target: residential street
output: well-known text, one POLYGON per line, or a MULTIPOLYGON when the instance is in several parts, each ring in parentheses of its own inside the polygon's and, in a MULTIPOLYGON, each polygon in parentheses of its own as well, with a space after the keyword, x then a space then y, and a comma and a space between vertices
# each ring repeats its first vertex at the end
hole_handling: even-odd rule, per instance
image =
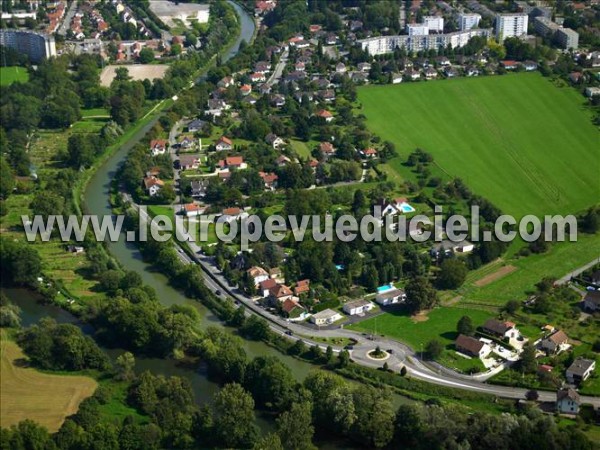
MULTIPOLYGON (((406 366, 409 376, 418 379, 439 385, 494 395, 505 398, 524 399, 527 389, 491 385, 478 381, 477 377, 470 377, 466 375, 458 374, 448 369, 433 369, 421 361, 413 349, 397 341, 387 338, 380 337, 370 340, 365 334, 341 328, 332 330, 321 329, 317 330, 291 322, 270 313, 256 304, 236 287, 232 287, 213 264, 211 258, 202 256, 201 247, 195 242, 188 242, 188 247, 196 257, 194 261, 202 267, 206 284, 214 293, 221 290, 221 298, 224 293, 245 306, 248 314, 256 314, 266 319, 269 323, 272 330, 285 337, 294 340, 301 339, 309 345, 317 345, 324 349, 326 345, 312 340, 295 336, 311 334, 325 338, 338 337, 345 337, 358 341, 350 352, 353 360, 357 363, 365 366, 379 368, 386 361, 391 371, 400 372, 402 366, 406 366), (375 349, 378 345, 383 350, 392 350, 390 357, 384 361, 371 359, 366 354, 375 349), (291 331, 293 335, 288 335, 285 331, 291 331)), ((556 400, 556 392, 539 391, 539 400, 551 402, 556 400)), ((600 407, 600 397, 581 396, 582 402, 592 404, 596 408, 600 407)), ((176 245, 181 260, 187 264, 195 263, 178 244, 176 245)), ((182 236, 190 237, 184 230, 180 230, 182 236)), ((339 352, 341 348, 333 346, 335 352, 339 352)), ((137 205, 131 204, 141 212, 137 205)), ((146 213, 146 220, 151 219, 146 213)), ((131 201, 130 197, 125 198, 131 201)))

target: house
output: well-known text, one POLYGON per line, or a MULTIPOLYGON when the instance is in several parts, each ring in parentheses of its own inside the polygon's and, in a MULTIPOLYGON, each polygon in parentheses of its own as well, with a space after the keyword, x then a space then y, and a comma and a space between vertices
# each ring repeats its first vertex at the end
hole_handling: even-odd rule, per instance
POLYGON ((525 71, 533 71, 537 70, 538 66, 538 64, 534 61, 524 61, 522 64, 523 68, 524 66, 525 71))
POLYGON ((250 75, 250 81, 253 83, 265 82, 267 78, 266 77, 265 73, 261 73, 255 72, 250 75))
POLYGON ((595 284, 596 285, 600 285, 600 270, 596 270, 591 276, 590 279, 591 283, 595 284))
POLYGON ((562 330, 558 330, 548 337, 542 340, 541 345, 542 350, 549 354, 557 354, 564 350, 568 347, 568 338, 566 334, 562 330))
POLYGON ((450 60, 445 56, 439 56, 435 58, 435 60, 436 64, 442 67, 446 67, 451 65, 450 60))
POLYGON ((302 72, 306 71, 305 70, 305 63, 303 62, 296 62, 294 67, 295 69, 295 71, 302 72))
POLYGON ((281 107, 285 105, 285 97, 279 94, 275 94, 271 96, 270 101, 271 105, 277 107, 281 107))
POLYGON ((199 168, 200 164, 200 159, 198 155, 194 155, 182 154, 179 160, 179 166, 181 170, 194 170, 199 168))
POLYGON ((233 144, 232 140, 224 136, 221 136, 217 141, 215 145, 215 149, 218 151, 228 151, 233 149, 233 144))
POLYGON ((371 68, 372 67, 370 63, 366 62, 362 62, 364 63, 359 63, 357 66, 358 70, 362 72, 370 72, 371 68))
POLYGON ((576 84, 580 82, 582 80, 583 76, 584 75, 580 72, 573 72, 569 74, 569 79, 572 83, 576 84))
POLYGON ((517 61, 511 60, 504 60, 500 62, 500 63, 503 68, 507 70, 513 70, 517 69, 518 65, 517 61))
POLYGON ((580 406, 580 396, 574 389, 570 388, 562 388, 557 393, 557 398, 556 405, 558 413, 569 414, 578 414, 580 406))
POLYGON ((222 115, 223 111, 230 109, 230 105, 229 105, 224 101, 220 99, 208 99, 208 106, 206 111, 205 111, 207 115, 210 115, 214 117, 218 117, 222 115))
POLYGON ((340 73, 341 74, 346 73, 347 69, 345 64, 341 62, 340 61, 337 65, 336 63, 335 69, 336 73, 340 73))
POLYGON ((398 72, 394 72, 393 74, 392 72, 391 78, 392 84, 400 84, 403 80, 403 76, 402 74, 398 72))
POLYGON ((468 66, 470 67, 465 68, 465 73, 468 77, 477 76, 481 73, 480 72, 478 68, 472 66, 468 66))
POLYGON ((242 96, 247 96, 252 92, 252 88, 251 85, 247 84, 243 84, 239 89, 242 96))
POLYGON ((466 240, 458 242, 448 240, 444 240, 433 247, 430 251, 430 255, 435 258, 437 258, 443 255, 448 256, 454 253, 467 253, 472 252, 474 248, 474 244, 466 240))
POLYGON ((587 87, 584 92, 586 97, 591 98, 596 96, 600 96, 600 87, 587 87))
POLYGON ((143 182, 146 192, 152 197, 158 194, 159 190, 164 186, 164 182, 158 178, 154 176, 144 177, 143 182))
POLYGON ((227 88, 232 85, 233 85, 234 81, 232 77, 230 76, 226 76, 217 82, 217 87, 222 88, 227 88))
POLYGON ((67 247, 67 251, 71 253, 79 254, 84 253, 85 249, 83 246, 70 245, 67 247))
POLYGON ((242 156, 231 156, 224 159, 219 160, 217 164, 220 170, 228 171, 240 169, 246 169, 247 165, 244 161, 242 156))
POLYGON ((191 189, 191 196, 195 198, 202 197, 206 196, 206 190, 208 186, 209 183, 207 179, 204 179, 200 180, 194 180, 190 183, 191 189))
POLYGON ((265 61, 260 61, 255 64, 254 68, 254 72, 256 73, 260 73, 264 74, 270 71, 271 69, 271 65, 269 62, 265 61))
POLYGON ((432 79, 437 78, 438 74, 437 70, 431 67, 425 69, 424 73, 427 80, 431 80, 432 79))
POLYGON ((178 143, 179 148, 184 150, 188 150, 194 147, 196 140, 189 136, 182 136, 178 143))
POLYGON ((260 282, 259 283, 258 289, 260 294, 262 294, 262 297, 268 297, 270 289, 276 286, 277 285, 277 281, 275 279, 269 278, 265 280, 260 282))
POLYGON ((188 132, 192 133, 196 133, 197 132, 202 131, 207 124, 208 123, 200 119, 196 119, 191 121, 187 124, 188 132))
POLYGON ((328 110, 320 109, 316 114, 316 116, 322 119, 327 123, 328 123, 332 122, 334 118, 331 112, 327 111, 328 110))
POLYGON ((294 294, 297 296, 304 294, 307 294, 310 290, 310 280, 308 279, 303 279, 305 280, 301 280, 297 281, 296 285, 294 288, 294 294))
POLYGON ((275 162, 278 167, 284 167, 291 163, 292 162, 290 158, 284 155, 280 155, 276 160, 275 162))
POLYGON ((222 210, 222 216, 225 222, 229 223, 248 217, 248 214, 238 207, 230 207, 222 210))
POLYGON ((281 309, 284 315, 285 316, 291 318, 303 318, 306 310, 303 306, 299 304, 297 299, 293 298, 288 298, 290 299, 285 299, 281 305, 281 309))
POLYGON ((281 146, 285 144, 284 140, 273 133, 270 133, 266 135, 265 140, 267 144, 271 145, 274 149, 278 149, 281 146))
POLYGON ((360 151, 360 152, 362 156, 369 159, 373 158, 377 156, 377 150, 373 148, 368 148, 366 149, 360 151))
POLYGON ((337 43, 338 37, 337 35, 333 33, 328 33, 325 40, 326 45, 334 45, 337 43))
POLYGON ((403 289, 391 289, 377 294, 375 302, 382 306, 388 306, 394 304, 403 303, 406 299, 406 295, 403 289))
POLYGON ((150 149, 152 156, 155 156, 165 154, 167 146, 167 142, 168 141, 160 139, 162 140, 152 140, 150 143, 150 149))
POLYGON ((420 80, 421 76, 419 71, 412 69, 407 69, 404 74, 404 76, 408 79, 412 81, 416 81, 420 80))
MULTIPOLYGON (((331 103, 331 102, 335 101, 336 96, 335 95, 335 91, 332 89, 326 89, 322 90, 319 90, 317 93, 319 99, 327 103, 331 103)), ((328 84, 327 80, 322 80, 325 82, 328 84)))
POLYGON ((274 173, 270 172, 264 172, 260 171, 259 174, 263 181, 265 189, 271 190, 275 189, 277 183, 278 177, 278 175, 274 173))
POLYGON ((376 306, 371 302, 364 299, 357 299, 359 300, 350 301, 343 305, 343 311, 349 315, 361 315, 366 313, 373 309, 376 306))
POLYGON ((189 203, 183 205, 183 212, 186 217, 195 217, 201 215, 206 209, 206 207, 200 205, 195 203, 189 203))
POLYGON ((481 341, 470 336, 460 334, 455 342, 455 347, 458 352, 471 356, 478 358, 485 358, 491 351, 489 345, 481 341))
POLYGON ((325 325, 329 325, 343 318, 340 313, 331 309, 326 309, 311 316, 310 321, 318 326, 325 325))
POLYGON ((488 319, 482 327, 485 332, 493 336, 500 338, 516 338, 520 335, 518 331, 515 327, 515 324, 511 322, 507 321, 502 322, 495 319, 488 319))
POLYGON ((269 275, 271 279, 273 279, 278 283, 285 283, 285 279, 282 270, 278 267, 274 267, 276 268, 271 268, 269 271, 269 275))
POLYGON ((454 78, 458 76, 459 74, 457 70, 456 69, 449 66, 444 68, 444 73, 447 78, 454 78))
POLYGON ((578 384, 586 380, 591 374, 595 369, 596 362, 593 360, 581 358, 577 358, 566 371, 566 378, 568 383, 574 384, 578 384))
POLYGON ((368 75, 362 72, 354 71, 355 72, 350 72, 350 78, 353 82, 358 84, 365 83, 368 81, 368 75))
POLYGON ((269 297, 273 298, 280 302, 282 302, 291 298, 292 298, 293 294, 292 290, 284 284, 277 283, 269 289, 269 297))
POLYGON ((335 155, 336 151, 332 143, 326 142, 321 142, 319 147, 321 152, 326 156, 331 156, 335 155))
POLYGON ((596 311, 600 311, 600 291, 587 291, 583 301, 584 309, 594 312, 596 311))
POLYGON ((269 275, 267 271, 261 267, 257 266, 254 266, 247 270, 248 275, 252 279, 255 286, 258 287, 264 281, 269 280, 269 275))

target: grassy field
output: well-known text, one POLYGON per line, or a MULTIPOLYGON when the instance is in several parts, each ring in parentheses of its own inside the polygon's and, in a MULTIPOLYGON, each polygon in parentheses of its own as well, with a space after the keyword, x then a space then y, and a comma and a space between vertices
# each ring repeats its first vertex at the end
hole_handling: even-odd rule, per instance
POLYGON ((391 167, 401 173, 409 170, 400 164, 408 153, 419 147, 431 153, 441 168, 450 175, 461 177, 475 192, 489 199, 505 212, 519 217, 528 214, 564 214, 578 212, 595 203, 600 197, 600 186, 597 180, 599 166, 597 156, 599 136, 584 105, 585 99, 572 88, 558 88, 538 74, 515 74, 499 77, 487 77, 416 83, 397 86, 375 86, 359 88, 359 95, 370 129, 382 137, 395 143, 401 156, 390 162, 391 167))
POLYGON ((29 79, 29 75, 26 69, 22 67, 15 66, 11 67, 0 67, 0 86, 9 85, 15 82, 25 82, 29 79))
POLYGON ((475 325, 480 325, 493 316, 488 312, 476 310, 468 310, 460 308, 440 307, 429 312, 423 320, 416 320, 402 312, 390 312, 346 327, 348 328, 396 338, 410 345, 416 351, 420 351, 430 340, 437 339, 446 346, 452 345, 457 336, 456 325, 460 318, 465 315, 471 317, 475 325))
POLYGON ((0 383, 2 400, 0 404, 0 419, 3 427, 8 427, 25 419, 31 419, 46 427, 52 432, 57 431, 66 417, 76 412, 81 401, 92 395, 97 386, 97 382, 91 378, 86 376, 56 375, 42 373, 32 368, 27 368, 22 366, 24 355, 16 343, 6 338, 6 333, 2 329, 1 340, 0 383))
POLYGON ((551 277, 560 278, 576 268, 595 259, 600 257, 600 235, 589 235, 579 234, 577 242, 554 243, 549 252, 542 254, 533 254, 524 258, 510 258, 504 263, 513 267, 513 271, 483 286, 475 284, 484 277, 494 273, 502 268, 502 263, 490 264, 470 273, 464 286, 460 289, 459 294, 464 296, 463 302, 483 303, 498 306, 504 305, 508 300, 515 299, 523 300, 527 297, 527 293, 535 289, 535 284, 545 277, 551 277))

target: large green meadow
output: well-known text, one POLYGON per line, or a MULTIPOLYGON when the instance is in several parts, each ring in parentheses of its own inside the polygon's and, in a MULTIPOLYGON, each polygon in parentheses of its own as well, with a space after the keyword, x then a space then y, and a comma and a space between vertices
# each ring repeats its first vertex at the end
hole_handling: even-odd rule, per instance
POLYGON ((359 88, 359 98, 370 129, 385 139, 395 143, 401 156, 389 163, 400 175, 408 170, 401 163, 417 146, 432 154, 436 162, 447 175, 461 177, 474 192, 489 199, 506 213, 520 217, 524 215, 567 214, 581 211, 600 200, 599 161, 600 135, 591 121, 591 114, 585 106, 585 98, 570 87, 558 87, 537 73, 532 73, 379 86, 359 88))

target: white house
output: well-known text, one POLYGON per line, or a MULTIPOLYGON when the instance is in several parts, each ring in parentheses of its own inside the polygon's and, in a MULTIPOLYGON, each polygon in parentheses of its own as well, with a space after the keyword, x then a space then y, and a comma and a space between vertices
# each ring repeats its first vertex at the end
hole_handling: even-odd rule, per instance
POLYGON ((578 393, 574 389, 570 388, 565 388, 557 391, 557 400, 556 404, 558 412, 566 414, 578 414, 580 405, 580 398, 578 393))
POLYGON ((596 364, 594 360, 585 359, 581 358, 577 358, 566 371, 566 378, 569 383, 573 384, 577 383, 578 384, 587 379, 595 369, 596 364))
POLYGON ((233 149, 233 144, 232 140, 224 136, 223 136, 218 139, 218 140, 215 145, 215 149, 218 151, 228 151, 233 149))
POLYGON ((150 177, 145 177, 143 181, 146 192, 152 197, 158 194, 159 190, 164 186, 164 182, 158 178, 154 176, 148 176, 150 177))
POLYGON ((382 306, 386 306, 394 304, 403 303, 406 299, 406 295, 404 291, 400 289, 396 289, 394 288, 377 294, 375 302, 382 306))
POLYGON ((315 324, 319 326, 324 325, 329 325, 341 319, 342 317, 340 313, 331 309, 326 309, 322 311, 315 314, 311 316, 310 321, 315 324))
POLYGON ((261 267, 257 266, 254 266, 247 270, 248 275, 252 278, 255 286, 258 286, 260 283, 269 279, 269 275, 267 271, 261 267))
POLYGON ((150 144, 150 149, 152 156, 156 156, 164 154, 166 152, 167 142, 166 140, 152 140, 150 144))
POLYGON ((351 301, 344 304, 343 309, 344 312, 350 315, 358 315, 366 313, 373 309, 376 306, 371 302, 364 299, 357 300, 351 301))
POLYGON ((548 337, 542 340, 541 345, 542 350, 549 354, 557 354, 564 350, 568 348, 568 337, 562 330, 558 330, 548 337))
POLYGON ((285 144, 285 141, 280 137, 272 133, 269 133, 265 138, 266 143, 270 145, 275 149, 277 149, 281 146, 285 144))
POLYGON ((186 217, 195 217, 201 215, 206 209, 206 207, 200 205, 195 203, 191 203, 183 205, 183 211, 186 217))
POLYGON ((490 346, 486 343, 472 337, 460 334, 455 342, 455 347, 458 352, 471 356, 479 358, 485 358, 491 351, 490 346))

